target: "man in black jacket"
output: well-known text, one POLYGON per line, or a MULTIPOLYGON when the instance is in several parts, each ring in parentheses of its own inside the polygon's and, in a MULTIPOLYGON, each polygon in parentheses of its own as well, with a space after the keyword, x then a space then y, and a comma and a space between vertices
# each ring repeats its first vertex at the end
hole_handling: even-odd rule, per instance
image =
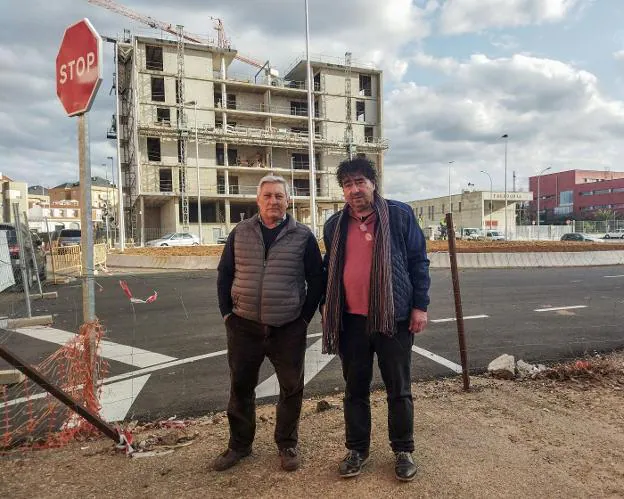
POLYGON ((412 209, 406 204, 382 198, 377 192, 377 172, 372 162, 361 156, 341 163, 337 171, 337 180, 343 191, 347 205, 327 221, 324 228, 325 255, 324 268, 326 287, 324 305, 322 305, 324 353, 340 355, 346 386, 344 404, 347 455, 340 464, 339 471, 343 478, 357 476, 368 460, 371 428, 370 391, 373 369, 373 357, 376 352, 381 374, 387 390, 389 439, 396 457, 395 472, 397 479, 408 482, 416 476, 417 468, 412 457, 413 447, 413 406, 411 390, 411 352, 414 334, 422 332, 427 324, 428 291, 430 283, 425 238, 417 223, 412 209))
POLYGON ((239 223, 229 236, 218 267, 218 292, 219 306, 226 325, 231 385, 227 412, 230 428, 229 447, 214 461, 214 470, 221 471, 230 468, 250 454, 255 434, 255 389, 258 383, 259 370, 264 358, 268 357, 275 369, 280 388, 275 431, 275 440, 279 450, 282 468, 287 471, 295 471, 301 463, 297 446, 298 428, 304 385, 304 365, 307 342, 307 327, 317 308, 322 290, 321 256, 316 239, 308 227, 295 221, 287 212, 289 198, 286 181, 281 177, 265 176, 259 181, 257 201, 260 213, 239 223))

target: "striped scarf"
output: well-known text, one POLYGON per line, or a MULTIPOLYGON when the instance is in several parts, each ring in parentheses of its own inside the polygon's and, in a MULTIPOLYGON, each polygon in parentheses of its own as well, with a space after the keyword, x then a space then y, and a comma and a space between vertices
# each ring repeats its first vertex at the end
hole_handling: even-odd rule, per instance
MULTIPOLYGON (((387 201, 375 192, 373 205, 377 218, 371 271, 367 329, 368 335, 377 332, 389 336, 393 336, 395 331, 394 308, 392 282, 391 249, 389 214, 387 201)), ((342 291, 346 239, 348 227, 348 209, 346 205, 339 217, 331 244, 327 276, 326 300, 323 312, 323 353, 330 354, 338 354, 339 342, 339 336, 342 324, 342 319, 344 295, 342 291)))

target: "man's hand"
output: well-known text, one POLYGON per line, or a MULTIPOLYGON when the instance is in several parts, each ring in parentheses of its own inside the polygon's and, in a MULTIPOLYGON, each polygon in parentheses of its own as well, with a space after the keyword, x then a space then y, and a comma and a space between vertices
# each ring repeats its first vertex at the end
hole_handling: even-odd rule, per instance
POLYGON ((415 308, 411 310, 409 330, 412 334, 417 334, 423 332, 427 325, 428 319, 427 312, 415 308))

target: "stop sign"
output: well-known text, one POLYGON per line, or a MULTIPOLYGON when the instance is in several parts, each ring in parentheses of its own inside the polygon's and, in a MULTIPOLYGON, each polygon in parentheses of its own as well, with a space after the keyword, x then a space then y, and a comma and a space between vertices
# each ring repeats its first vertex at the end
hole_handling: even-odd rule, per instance
POLYGON ((102 39, 87 18, 68 27, 65 31, 56 60, 56 86, 57 94, 68 116, 78 115, 89 111, 102 80, 102 39))

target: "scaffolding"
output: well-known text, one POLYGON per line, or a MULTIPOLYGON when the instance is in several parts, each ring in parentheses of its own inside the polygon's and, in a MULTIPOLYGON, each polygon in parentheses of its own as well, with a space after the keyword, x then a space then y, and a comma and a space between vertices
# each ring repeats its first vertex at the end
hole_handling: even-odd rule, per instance
POLYGON ((183 230, 189 231, 189 200, 186 187, 187 171, 187 141, 188 135, 187 122, 185 114, 185 85, 184 46, 185 46, 183 25, 177 25, 177 65, 176 92, 177 114, 178 152, 178 159, 180 167, 180 178, 179 176, 182 208, 182 222, 183 230))
POLYGON ((346 149, 349 159, 352 159, 354 151, 353 138, 352 107, 352 88, 351 90, 352 82, 352 72, 351 68, 352 60, 352 52, 345 52, 345 92, 346 112, 345 121, 346 119, 345 138, 346 149))

